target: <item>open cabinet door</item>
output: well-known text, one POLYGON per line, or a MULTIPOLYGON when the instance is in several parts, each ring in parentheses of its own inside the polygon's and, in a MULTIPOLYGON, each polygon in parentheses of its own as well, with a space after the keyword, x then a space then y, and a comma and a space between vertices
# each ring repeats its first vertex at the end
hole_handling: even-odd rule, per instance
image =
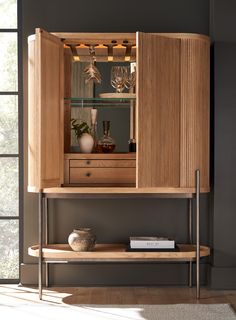
POLYGON ((180 80, 181 76, 180 71, 180 52, 181 48, 179 39, 153 34, 137 33, 137 130, 136 134, 137 140, 137 187, 141 188, 150 187, 180 187, 180 80))
POLYGON ((62 184, 63 174, 63 100, 64 96, 63 91, 63 45, 60 39, 40 29, 36 29, 36 34, 29 37, 28 56, 29 60, 28 67, 28 124, 29 122, 28 133, 29 144, 28 153, 29 166, 28 181, 28 190, 35 192, 47 187, 57 187, 62 184))

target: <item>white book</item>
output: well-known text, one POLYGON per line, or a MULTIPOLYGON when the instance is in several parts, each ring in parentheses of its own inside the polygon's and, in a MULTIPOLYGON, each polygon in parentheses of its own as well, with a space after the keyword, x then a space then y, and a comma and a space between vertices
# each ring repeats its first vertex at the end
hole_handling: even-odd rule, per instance
POLYGON ((130 237, 130 248, 133 249, 174 249, 175 247, 175 241, 171 239, 166 238, 154 237, 130 237))
POLYGON ((165 237, 149 236, 131 236, 130 239, 130 241, 143 241, 143 240, 147 241, 151 241, 156 240, 161 241, 168 240, 172 241, 172 239, 170 240, 169 238, 165 237))
POLYGON ((174 249, 175 247, 175 243, 173 242, 175 241, 166 243, 155 241, 150 241, 146 242, 142 241, 137 241, 139 242, 131 242, 130 244, 130 248, 133 249, 174 249))

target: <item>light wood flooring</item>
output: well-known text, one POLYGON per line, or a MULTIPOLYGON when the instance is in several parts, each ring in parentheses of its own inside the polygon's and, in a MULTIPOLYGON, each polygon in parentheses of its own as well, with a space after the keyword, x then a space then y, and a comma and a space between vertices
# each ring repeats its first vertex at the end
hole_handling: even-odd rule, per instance
POLYGON ((155 304, 167 304, 190 303, 204 303, 202 304, 228 303, 232 305, 236 312, 236 290, 226 291, 221 290, 217 291, 210 290, 206 288, 201 288, 201 299, 196 301, 195 294, 195 288, 181 287, 85 287, 51 287, 43 290, 43 301, 38 300, 38 292, 37 288, 12 285, 0 285, 0 300, 2 305, 29 303, 48 303, 56 305, 71 304, 155 304))

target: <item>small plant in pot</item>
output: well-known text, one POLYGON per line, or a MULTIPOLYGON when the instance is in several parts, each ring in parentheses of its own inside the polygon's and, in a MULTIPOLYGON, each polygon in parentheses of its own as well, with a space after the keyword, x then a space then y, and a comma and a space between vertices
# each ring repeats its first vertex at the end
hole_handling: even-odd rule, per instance
POLYGON ((77 119, 71 119, 71 129, 74 130, 76 136, 78 140, 81 152, 84 153, 91 153, 93 149, 94 141, 93 137, 92 136, 90 133, 91 132, 90 128, 86 122, 82 122, 77 119))

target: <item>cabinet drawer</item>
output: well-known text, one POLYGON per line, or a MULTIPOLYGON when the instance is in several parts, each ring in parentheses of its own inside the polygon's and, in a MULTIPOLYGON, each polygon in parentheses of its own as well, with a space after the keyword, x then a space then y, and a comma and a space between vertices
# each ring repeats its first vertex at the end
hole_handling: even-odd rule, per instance
POLYGON ((95 159, 83 159, 79 160, 70 160, 70 168, 88 168, 92 167, 97 168, 122 168, 135 168, 136 164, 136 161, 134 160, 125 159, 109 160, 103 159, 105 160, 95 159))
POLYGON ((136 172, 135 168, 70 168, 69 180, 71 184, 135 184, 135 178, 136 172))

